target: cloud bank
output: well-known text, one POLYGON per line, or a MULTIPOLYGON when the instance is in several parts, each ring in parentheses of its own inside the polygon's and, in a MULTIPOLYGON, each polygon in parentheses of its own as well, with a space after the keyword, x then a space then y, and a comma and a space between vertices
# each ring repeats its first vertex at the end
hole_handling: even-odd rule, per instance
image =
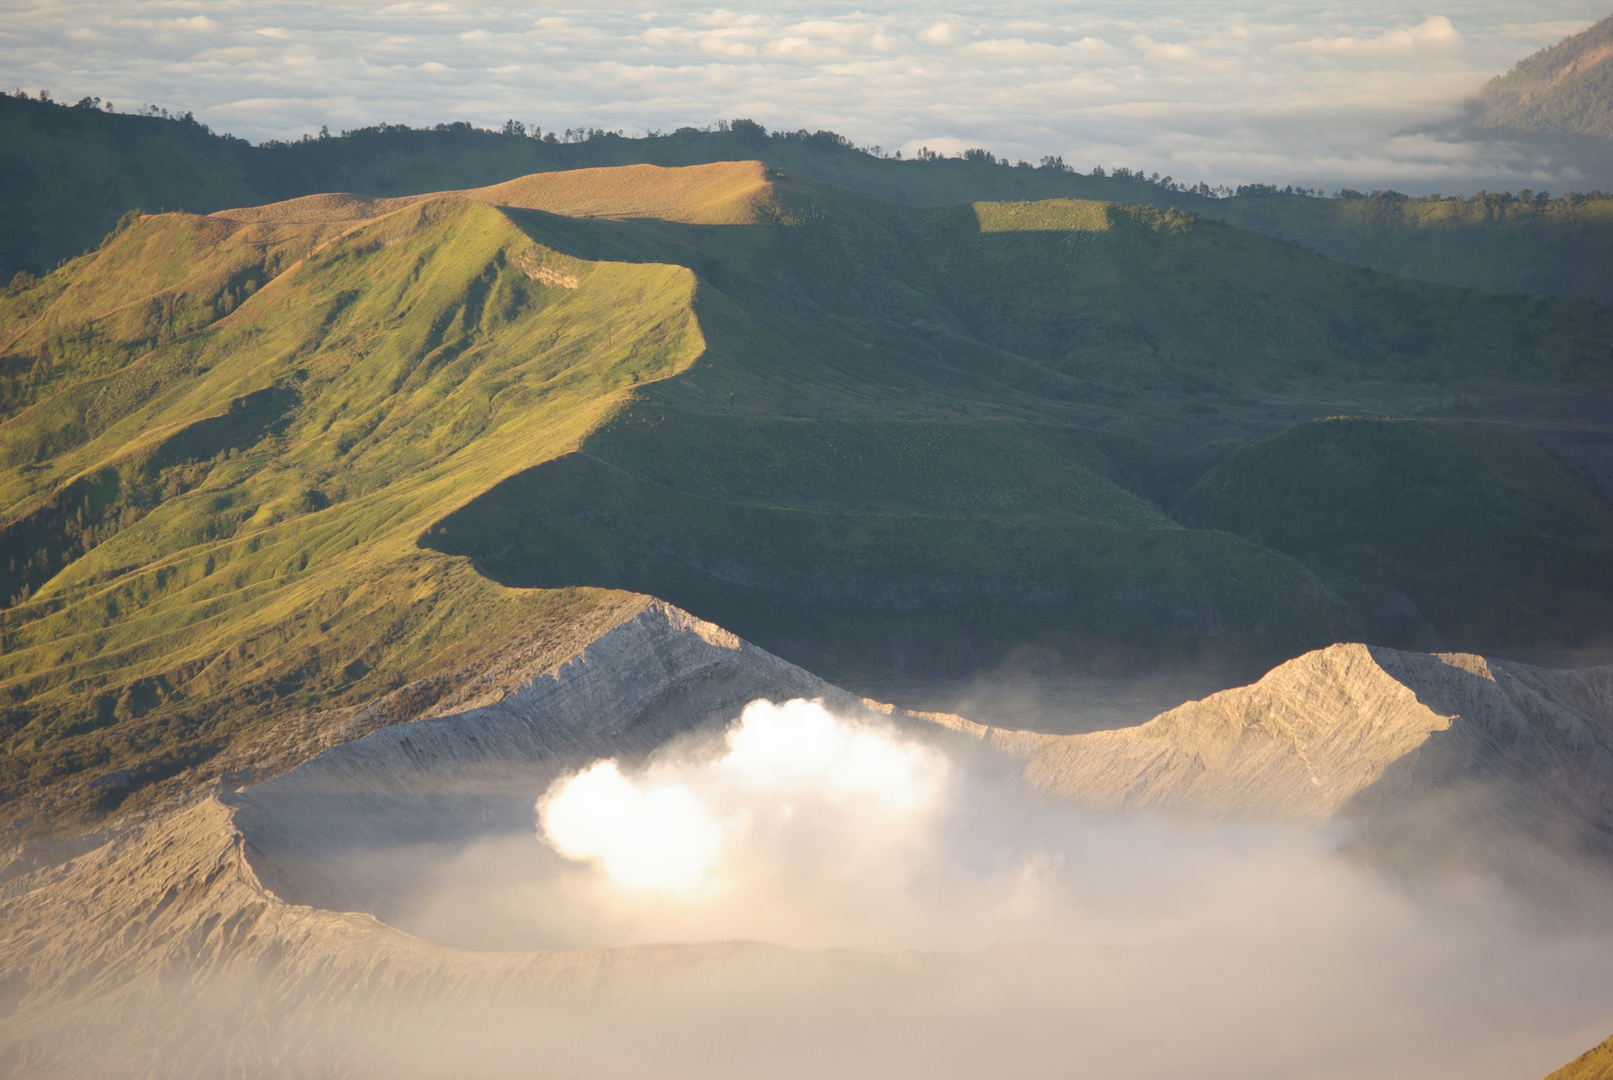
POLYGON ((834 129, 863 145, 949 151, 973 145, 1032 161, 1053 153, 1080 167, 1123 165, 1211 183, 1396 184, 1411 191, 1442 185, 1448 191, 1545 177, 1527 156, 1405 132, 1451 118, 1486 78, 1606 14, 1597 4, 1567 0, 1529 8, 1480 2, 1420 11, 1378 0, 1348 7, 1110 1, 1078 10, 1051 2, 860 6, 842 2, 733 5, 610 3, 568 9, 523 3, 476 4, 173 0, 21 0, 0 24, 0 70, 10 83, 70 100, 92 93, 126 107, 153 101, 254 141, 388 121, 418 124, 463 119, 493 127, 510 117, 551 130, 587 126, 641 132, 745 115, 773 128, 834 129))

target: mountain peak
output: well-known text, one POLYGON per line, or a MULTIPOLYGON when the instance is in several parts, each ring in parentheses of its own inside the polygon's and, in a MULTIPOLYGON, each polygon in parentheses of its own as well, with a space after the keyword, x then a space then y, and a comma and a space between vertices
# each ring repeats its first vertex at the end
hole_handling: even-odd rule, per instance
POLYGON ((1531 132, 1613 138, 1613 15, 1519 62, 1511 71, 1490 81, 1479 94, 1478 101, 1484 108, 1483 126, 1531 132))

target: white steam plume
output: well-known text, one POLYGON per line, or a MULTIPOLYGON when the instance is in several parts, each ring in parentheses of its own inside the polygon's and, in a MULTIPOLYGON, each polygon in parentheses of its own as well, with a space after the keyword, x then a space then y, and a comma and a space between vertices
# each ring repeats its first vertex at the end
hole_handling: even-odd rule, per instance
POLYGON ((1396 901, 1357 884, 1352 871, 1327 855, 1337 836, 1328 830, 1200 822, 1096 812, 1040 796, 1012 777, 994 776, 883 719, 838 718, 816 701, 750 704, 715 756, 700 761, 668 752, 632 774, 610 759, 557 781, 537 804, 540 837, 564 858, 542 885, 526 893, 560 943, 591 945, 746 938, 807 947, 968 949, 1031 940, 1107 946, 1248 931, 1311 918, 1341 890, 1361 893, 1359 910, 1387 914, 1396 901))
POLYGON ((893 728, 855 725, 836 718, 819 704, 795 699, 779 706, 762 700, 751 703, 726 739, 727 753, 716 761, 690 766, 663 763, 632 779, 623 776, 615 760, 601 761, 581 773, 557 782, 538 804, 542 835, 562 856, 595 864, 619 887, 653 893, 707 893, 740 883, 757 863, 775 870, 802 847, 831 834, 842 860, 850 853, 882 859, 898 856, 934 824, 948 772, 947 760, 935 749, 902 740, 893 728))

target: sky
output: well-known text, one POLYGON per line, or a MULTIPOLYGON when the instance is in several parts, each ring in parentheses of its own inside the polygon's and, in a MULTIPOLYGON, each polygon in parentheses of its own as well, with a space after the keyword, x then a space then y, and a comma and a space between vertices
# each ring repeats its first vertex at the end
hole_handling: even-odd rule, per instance
POLYGON ((0 84, 71 101, 97 95, 124 111, 152 103, 253 141, 388 122, 420 125, 459 119, 496 127, 511 118, 549 131, 591 126, 637 134, 746 116, 772 129, 834 129, 860 145, 910 153, 923 145, 947 154, 978 145, 1015 160, 1057 155, 1079 169, 1123 166, 1211 184, 1392 185, 1411 192, 1562 183, 1559 170, 1515 149, 1436 135, 1483 83, 1525 56, 1610 14, 1608 7, 1578 0, 1524 4, 1477 2, 1426 8, 1369 0, 1347 6, 1180 0, 923 4, 898 0, 710 4, 605 2, 577 8, 523 3, 361 3, 338 0, 0 0, 0 84))

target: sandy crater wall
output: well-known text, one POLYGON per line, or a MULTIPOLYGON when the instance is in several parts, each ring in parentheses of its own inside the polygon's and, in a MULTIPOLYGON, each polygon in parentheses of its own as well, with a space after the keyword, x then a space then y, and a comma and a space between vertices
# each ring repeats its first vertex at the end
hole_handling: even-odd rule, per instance
POLYGON ((356 866, 350 854, 427 844, 458 845, 479 834, 532 830, 534 801, 558 775, 603 757, 639 758, 686 732, 723 729, 752 699, 824 698, 842 710, 861 708, 855 697, 709 623, 659 601, 605 633, 578 656, 553 670, 510 670, 469 709, 383 728, 327 751, 276 778, 227 798, 246 841, 246 853, 262 882, 287 900, 338 910, 374 910, 378 898, 396 894, 405 883, 365 876, 389 873, 383 861, 356 866))
POLYGON ((1527 879, 1547 861, 1590 859, 1592 865, 1613 866, 1613 667, 1554 671, 1466 654, 1421 654, 1347 643, 1305 654, 1272 670, 1258 682, 1184 704, 1138 727, 1066 736, 1007 731, 956 720, 941 720, 1023 761, 1026 778, 1055 795, 1102 806, 1167 808, 1203 813, 1293 820, 1343 818, 1355 824, 1349 846, 1378 863, 1404 870, 1475 867, 1527 879))
MULTIPOLYGON (((607 754, 635 758, 683 734, 719 730, 752 698, 822 697, 844 711, 869 705, 671 606, 655 604, 600 636, 573 660, 549 671, 513 666, 450 714, 392 726, 325 752, 278 778, 161 820, 66 862, 0 884, 0 1070, 22 1075, 461 1075, 488 1030, 519 1031, 551 1057, 590 1043, 574 1034, 609 1012, 615 1024, 644 1002, 664 1020, 682 1008, 730 1019, 764 1006, 782 1017, 802 994, 843 1001, 849 1015, 922 997, 943 970, 959 985, 977 985, 967 956, 795 951, 747 944, 477 953, 435 946, 361 912, 390 883, 354 874, 352 851, 458 840, 478 830, 532 828, 531 800, 558 772, 607 754)), ((1051 793, 1093 803, 1227 814, 1354 819, 1359 842, 1380 853, 1484 851, 1490 834, 1513 829, 1563 850, 1605 850, 1613 788, 1613 671, 1552 672, 1474 657, 1432 657, 1344 644, 1290 661, 1257 683, 1190 703, 1130 730, 1060 738, 985 728, 957 717, 900 715, 991 747, 1051 793)))

